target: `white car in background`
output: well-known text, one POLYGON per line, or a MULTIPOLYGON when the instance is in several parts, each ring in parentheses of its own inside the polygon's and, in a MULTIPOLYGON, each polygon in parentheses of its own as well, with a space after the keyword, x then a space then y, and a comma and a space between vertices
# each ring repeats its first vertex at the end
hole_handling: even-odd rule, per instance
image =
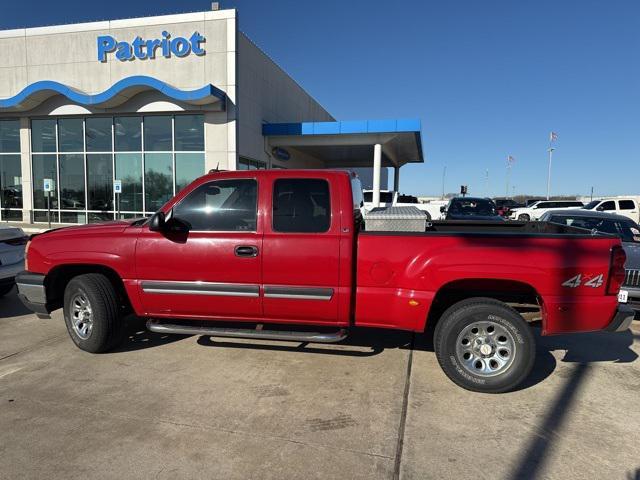
POLYGON ((25 247, 28 241, 28 237, 22 229, 18 228, 0 225, 0 297, 4 296, 12 290, 15 283, 15 276, 20 272, 24 270, 25 247))
POLYGON ((638 201, 636 198, 628 197, 618 197, 614 198, 606 198, 592 201, 583 207, 585 210, 589 210, 620 215, 629 218, 635 222, 640 224, 640 210, 638 201))
POLYGON ((584 207, 583 203, 579 201, 565 200, 542 200, 534 203, 527 207, 513 209, 510 213, 510 220, 528 221, 539 220, 547 211, 556 210, 580 209, 584 207))
MULTIPOLYGON (((408 206, 415 207, 422 211, 426 212, 429 219, 432 219, 432 214, 428 211, 427 204, 421 204, 416 196, 401 194, 398 192, 386 190, 380 190, 380 207, 383 208, 394 206, 395 207, 404 207, 408 206)), ((374 208, 373 203, 373 190, 363 190, 364 202, 364 210, 367 212, 374 208)))

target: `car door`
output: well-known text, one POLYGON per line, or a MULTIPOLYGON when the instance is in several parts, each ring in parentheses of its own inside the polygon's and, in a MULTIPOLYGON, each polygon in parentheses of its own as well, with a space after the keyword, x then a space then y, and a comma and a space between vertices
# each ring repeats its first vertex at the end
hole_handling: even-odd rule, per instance
POLYGON ((551 202, 545 202, 543 203, 539 203, 531 207, 531 218, 534 219, 539 220, 541 216, 545 214, 549 209, 553 208, 551 202))
POLYGON ((257 211, 258 181, 254 178, 231 178, 204 182, 195 188, 173 207, 167 221, 168 231, 154 232, 145 227, 139 236, 136 251, 136 266, 140 296, 148 316, 198 318, 253 319, 261 317, 262 309, 260 296, 262 239, 257 211), (181 225, 188 227, 188 232, 177 231, 181 225))
POLYGON ((339 209, 336 198, 332 196, 329 183, 325 178, 281 178, 271 181, 261 205, 272 205, 265 214, 263 248, 263 309, 265 318, 284 322, 334 324, 338 321, 340 238, 339 209))
POLYGON ((625 216, 636 222, 640 221, 640 211, 638 205, 636 201, 631 199, 623 199, 617 201, 619 210, 617 213, 621 215, 625 216))
POLYGON ((616 213, 616 202, 612 200, 608 201, 605 201, 598 206, 597 209, 599 211, 603 211, 609 213, 616 213))

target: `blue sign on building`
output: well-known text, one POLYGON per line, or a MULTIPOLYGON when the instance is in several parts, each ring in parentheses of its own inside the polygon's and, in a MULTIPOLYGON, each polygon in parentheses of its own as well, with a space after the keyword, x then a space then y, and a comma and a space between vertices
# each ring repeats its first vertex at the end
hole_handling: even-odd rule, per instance
POLYGON ((97 51, 98 61, 102 62, 106 62, 108 53, 115 53, 115 58, 121 61, 127 61, 137 59, 154 59, 158 53, 165 58, 169 58, 174 55, 177 57, 185 57, 192 53, 199 56, 205 55, 206 51, 201 45, 206 42, 206 38, 196 31, 189 38, 181 37, 171 38, 171 35, 166 31, 162 31, 162 38, 158 39, 145 40, 138 36, 130 43, 125 41, 118 41, 113 37, 109 35, 99 36, 97 39, 97 51))

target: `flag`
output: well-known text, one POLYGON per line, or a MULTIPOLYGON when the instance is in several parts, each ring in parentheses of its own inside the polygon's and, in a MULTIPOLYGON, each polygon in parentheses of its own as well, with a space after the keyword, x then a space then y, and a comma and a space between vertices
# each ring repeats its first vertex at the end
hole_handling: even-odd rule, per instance
POLYGON ((551 143, 557 140, 558 138, 558 137, 557 133, 552 131, 551 133, 550 131, 550 141, 551 143))
POLYGON ((514 163, 515 163, 515 158, 513 156, 509 155, 507 159, 507 163, 509 167, 510 166, 514 163))

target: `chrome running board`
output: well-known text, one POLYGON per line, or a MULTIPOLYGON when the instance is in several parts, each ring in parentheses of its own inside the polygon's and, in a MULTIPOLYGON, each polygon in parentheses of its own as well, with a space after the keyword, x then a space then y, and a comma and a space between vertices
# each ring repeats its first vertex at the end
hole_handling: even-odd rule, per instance
POLYGON ((146 326, 148 330, 156 333, 210 336, 237 338, 290 341, 297 342, 328 343, 335 343, 344 340, 347 336, 347 329, 341 329, 336 332, 329 332, 325 333, 317 332, 286 331, 253 329, 246 329, 219 327, 213 327, 195 326, 179 324, 163 323, 157 320, 148 320, 146 326))

